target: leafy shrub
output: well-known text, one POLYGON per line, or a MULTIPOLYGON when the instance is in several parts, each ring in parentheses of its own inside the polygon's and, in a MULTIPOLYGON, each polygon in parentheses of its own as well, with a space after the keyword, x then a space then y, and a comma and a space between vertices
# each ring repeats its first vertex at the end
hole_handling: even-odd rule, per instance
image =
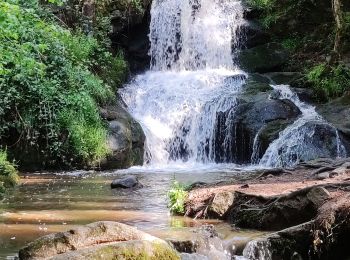
POLYGON ((307 79, 319 93, 324 94, 328 99, 336 97, 341 96, 345 91, 350 90, 350 70, 342 65, 339 65, 332 67, 326 64, 320 64, 311 68, 307 74, 307 79))
POLYGON ((186 190, 185 186, 179 183, 178 181, 174 180, 169 191, 168 192, 169 205, 168 206, 173 214, 184 214, 185 212, 185 201, 188 195, 188 193, 186 190))
POLYGON ((28 159, 26 154, 34 154, 47 166, 63 163, 67 165, 79 163, 94 165, 109 153, 106 142, 106 127, 100 119, 98 106, 108 103, 115 98, 114 92, 116 87, 122 82, 125 72, 126 64, 121 55, 113 56, 93 37, 77 31, 73 32, 60 26, 54 22, 54 18, 42 18, 42 10, 36 5, 34 0, 32 5, 26 4, 27 8, 21 5, 21 0, 0 0, 0 142, 10 147, 8 152, 24 163, 28 159), (102 81, 101 76, 107 77, 102 81), (109 70, 116 70, 113 74, 109 70))
POLYGON ((0 151, 0 197, 1 199, 3 192, 4 194, 6 190, 5 188, 13 187, 19 183, 19 177, 17 173, 17 171, 14 164, 9 162, 7 159, 7 153, 4 151, 0 151))

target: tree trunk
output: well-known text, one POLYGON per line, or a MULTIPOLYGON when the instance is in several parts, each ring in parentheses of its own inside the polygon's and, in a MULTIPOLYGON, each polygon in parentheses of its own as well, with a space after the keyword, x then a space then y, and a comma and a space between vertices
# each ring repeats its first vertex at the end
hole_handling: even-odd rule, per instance
POLYGON ((337 61, 341 58, 343 46, 343 38, 345 30, 345 22, 344 15, 342 9, 342 0, 332 0, 332 5, 334 18, 336 23, 336 33, 334 42, 334 46, 333 50, 335 55, 335 60, 337 61))

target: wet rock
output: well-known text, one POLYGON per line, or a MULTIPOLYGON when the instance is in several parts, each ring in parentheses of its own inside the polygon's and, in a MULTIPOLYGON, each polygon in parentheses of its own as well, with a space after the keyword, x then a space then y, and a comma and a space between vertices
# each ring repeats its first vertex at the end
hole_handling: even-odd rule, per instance
POLYGON ((78 260, 89 259, 119 259, 124 256, 127 255, 134 259, 146 255, 163 257, 168 256, 163 259, 179 259, 177 253, 164 241, 127 225, 116 222, 105 221, 93 223, 88 225, 75 228, 66 232, 62 232, 41 237, 28 245, 19 251, 19 258, 21 259, 74 259, 78 260))
POLYGON ((176 250, 181 253, 187 253, 191 254, 197 252, 199 245, 198 241, 188 240, 167 240, 174 248, 176 250))
POLYGON ((278 133, 295 120, 299 116, 301 112, 293 103, 288 100, 270 99, 269 96, 273 90, 269 84, 269 79, 259 74, 249 74, 248 79, 243 87, 244 91, 239 98, 237 107, 233 108, 234 116, 232 116, 231 110, 223 112, 218 112, 217 117, 215 143, 216 144, 215 157, 216 162, 250 163, 253 151, 254 139, 260 131, 263 131, 263 136, 264 141, 259 146, 258 156, 261 157, 271 142, 278 137, 278 133), (229 140, 226 138, 229 134, 231 138, 229 140), (263 127, 272 126, 264 130, 263 127))
POLYGON ((259 45, 265 44, 271 40, 271 35, 262 28, 259 24, 254 21, 248 21, 248 22, 244 24, 242 29, 243 33, 245 36, 244 47, 249 49, 250 48, 255 47, 259 45))
POLYGON ((249 242, 245 248, 242 255, 248 259, 295 259, 291 256, 300 255, 304 259, 308 259, 308 250, 311 243, 310 234, 310 230, 312 227, 312 222, 307 222, 300 225, 289 228, 283 230, 249 242))
POLYGON ((347 154, 350 154, 350 94, 345 94, 344 96, 322 105, 320 105, 316 108, 318 113, 320 113, 326 120, 334 125, 338 130, 340 134, 340 138, 344 145, 347 151, 347 154))
POLYGON ((230 192, 222 192, 216 194, 209 208, 208 214, 214 216, 219 217, 223 217, 227 212, 233 203, 234 199, 234 193, 230 192))
POLYGON ((248 72, 263 72, 280 71, 283 66, 288 60, 289 55, 282 45, 278 43, 269 43, 261 45, 248 49, 242 50, 238 57, 239 65, 240 63, 241 68, 248 72))
MULTIPOLYGON (((243 256, 249 259, 339 259, 349 259, 348 243, 344 242, 349 240, 350 223, 349 220, 349 192, 328 200, 321 205, 318 209, 317 215, 311 220, 296 226, 292 226, 288 228, 265 236, 254 240, 248 243, 243 252, 243 256)), ((324 195, 323 191, 319 190, 324 195)))
POLYGON ((300 79, 302 77, 301 73, 297 72, 270 72, 272 73, 263 74, 265 75, 272 80, 274 84, 281 85, 289 85, 296 80, 300 79))
POLYGON ((106 160, 102 161, 100 167, 105 170, 110 169, 126 168, 135 165, 142 165, 144 148, 145 136, 141 127, 122 106, 119 102, 114 105, 108 106, 100 109, 100 116, 107 121, 109 126, 108 137, 108 145, 111 151, 111 153, 106 160))
MULTIPOLYGON (((305 136, 299 144, 300 146, 298 147, 291 143, 281 146, 276 150, 276 154, 278 154, 281 165, 285 165, 288 161, 293 160, 308 161, 317 158, 336 158, 339 154, 339 147, 338 145, 336 129, 327 123, 326 122, 315 120, 317 121, 307 121, 300 125, 297 133, 305 136)), ((301 141, 301 138, 298 139, 301 141)))
POLYGON ((115 180, 111 183, 111 187, 112 189, 119 188, 127 189, 130 188, 142 188, 143 186, 138 180, 135 176, 129 176, 122 179, 119 179, 115 180))
POLYGON ((317 101, 317 100, 315 92, 312 88, 297 88, 293 87, 292 90, 295 94, 296 93, 300 101, 305 102, 310 104, 318 102, 317 101))

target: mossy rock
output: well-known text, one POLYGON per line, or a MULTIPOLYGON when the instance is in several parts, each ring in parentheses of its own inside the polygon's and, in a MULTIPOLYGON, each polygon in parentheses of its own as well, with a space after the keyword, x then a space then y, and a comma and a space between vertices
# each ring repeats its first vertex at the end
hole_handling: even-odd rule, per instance
POLYGON ((16 168, 15 165, 7 160, 7 156, 6 152, 4 152, 0 151, 0 183, 3 188, 0 187, 0 192, 6 188, 13 187, 17 185, 19 183, 20 179, 16 168))
POLYGON ((63 260, 70 259, 81 260, 86 259, 97 260, 101 259, 106 260, 112 260, 116 259, 131 260, 141 259, 148 260, 180 260, 179 254, 166 243, 160 243, 149 241, 129 241, 125 242, 117 243, 109 245, 100 245, 95 247, 83 249, 56 256, 51 258, 53 260, 63 260))
POLYGON ((253 74, 249 74, 248 78, 243 86, 244 90, 244 94, 245 96, 250 95, 255 95, 259 93, 265 93, 273 90, 273 89, 270 85, 270 80, 266 77, 263 75, 256 73, 251 73, 253 74))
POLYGON ((66 232, 62 232, 41 237, 20 250, 19 255, 19 259, 99 259, 124 259, 128 260, 135 259, 163 259, 174 260, 180 259, 176 251, 163 240, 152 236, 133 227, 116 222, 106 221, 93 223, 88 225, 75 228, 66 232))
POLYGON ((102 161, 100 165, 101 169, 112 169, 127 168, 134 165, 143 165, 143 159, 145 135, 140 124, 134 120, 131 116, 122 106, 119 101, 115 104, 101 108, 100 113, 102 118, 108 122, 108 145, 111 151, 111 153, 106 160, 102 161))

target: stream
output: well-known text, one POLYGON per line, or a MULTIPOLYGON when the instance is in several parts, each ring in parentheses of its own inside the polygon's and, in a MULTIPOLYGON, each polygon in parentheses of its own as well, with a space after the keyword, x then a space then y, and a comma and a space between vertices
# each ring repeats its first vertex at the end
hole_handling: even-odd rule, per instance
MULTIPOLYGON (((240 175, 240 169, 230 165, 217 167, 199 167, 195 170, 188 170, 188 166, 179 167, 166 171, 157 169, 137 167, 115 172, 91 172, 81 171, 51 174, 28 174, 23 176, 23 184, 14 190, 1 205, 0 212, 0 259, 14 259, 20 248, 37 238, 54 232, 65 231, 77 225, 86 224, 97 221, 117 221, 135 226, 144 231, 161 238, 168 239, 192 240, 197 236, 196 229, 205 224, 213 224, 222 241, 229 241, 233 240, 246 242, 261 234, 260 232, 240 230, 234 230, 230 225, 217 220, 195 220, 185 217, 171 216, 167 207, 167 201, 166 194, 174 177, 184 183, 192 183, 198 180, 209 183, 232 179, 240 175), (109 185, 113 179, 121 178, 128 175, 135 175, 144 186, 141 190, 112 190, 109 185)), ((213 257, 209 259, 221 259, 213 257)))
MULTIPOLYGON (((257 157, 260 129, 254 140, 254 151, 249 166, 237 166, 237 155, 231 147, 237 147, 236 130, 232 123, 246 81, 250 76, 235 63, 235 55, 243 44, 241 28, 244 24, 244 10, 241 0, 153 0, 151 9, 150 38, 151 47, 149 53, 151 57, 150 70, 135 77, 118 91, 129 113, 140 123, 146 136, 145 151, 145 166, 109 172, 82 171, 54 173, 22 174, 22 183, 0 205, 0 259, 15 259, 19 249, 29 242, 43 235, 68 230, 72 227, 97 221, 116 221, 131 225, 163 239, 194 240, 203 225, 214 225, 220 240, 213 241, 199 252, 209 259, 232 259, 225 251, 225 245, 243 244, 263 234, 256 231, 235 229, 228 224, 217 220, 195 220, 185 217, 171 216, 167 207, 167 193, 174 179, 187 185, 196 182, 215 183, 243 178, 257 168, 293 166, 302 160, 320 157, 345 157, 346 153, 336 129, 319 116, 313 107, 304 103, 285 85, 270 85, 278 94, 277 98, 294 102, 302 115, 289 126, 270 144, 262 158, 257 157), (110 185, 112 180, 135 174, 144 187, 136 190, 111 190, 110 185), (329 146, 322 150, 324 137, 314 138, 317 128, 330 130, 329 146), (224 120, 218 120, 220 113, 226 115, 224 120)), ((183 259, 206 259, 189 257, 183 259)))

